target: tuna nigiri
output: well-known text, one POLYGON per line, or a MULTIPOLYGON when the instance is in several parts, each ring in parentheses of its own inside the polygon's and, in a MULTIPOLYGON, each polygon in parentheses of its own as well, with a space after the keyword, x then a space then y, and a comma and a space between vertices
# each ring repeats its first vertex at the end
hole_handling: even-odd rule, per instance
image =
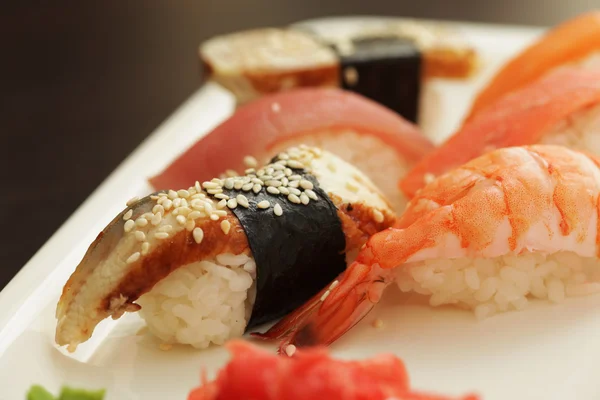
POLYGON ((551 144, 559 144, 600 155, 600 142, 598 135, 600 124, 600 70, 586 70, 573 67, 558 70, 535 82, 517 91, 505 96, 489 107, 447 140, 446 142, 426 156, 410 170, 400 182, 400 188, 409 199, 432 178, 496 148, 542 143, 551 144))
POLYGON ((290 146, 305 144, 319 147, 335 154, 367 174, 397 209, 402 209, 406 203, 395 184, 413 164, 434 148, 433 144, 413 125, 393 112, 359 95, 337 89, 301 89, 267 96, 239 108, 234 115, 200 140, 176 160, 159 175, 150 180, 156 189, 191 186, 196 180, 206 180, 230 170, 242 171, 255 163, 253 158, 249 164, 244 164, 245 157, 250 154, 261 164, 274 154, 290 146))
POLYGON ((465 122, 471 121, 478 114, 505 94, 518 89, 532 82, 558 67, 574 64, 600 70, 600 12, 592 11, 567 21, 555 27, 505 65, 495 76, 487 86, 478 94, 473 103, 465 122))
POLYGON ((282 340, 281 349, 286 350, 288 343, 296 346, 332 343, 365 316, 379 300, 386 286, 395 281, 402 291, 418 293, 429 297, 430 305, 453 304, 473 310, 477 317, 482 318, 504 311, 523 309, 532 297, 558 303, 570 296, 580 296, 600 292, 600 159, 563 147, 550 144, 499 149, 482 156, 434 180, 413 199, 394 227, 373 235, 335 286, 281 321, 261 337, 282 340))
MULTIPOLYGON (((316 399, 339 400, 450 400, 450 397, 419 393, 410 388, 406 369, 401 360, 392 355, 380 355, 364 361, 343 361, 330 358, 325 349, 298 350, 292 358, 280 357, 259 349, 242 341, 233 341, 226 344, 233 357, 212 382, 204 382, 201 386, 190 393, 188 400, 293 400, 316 399)), ((477 400, 476 396, 472 395, 463 398, 463 400, 477 400)))

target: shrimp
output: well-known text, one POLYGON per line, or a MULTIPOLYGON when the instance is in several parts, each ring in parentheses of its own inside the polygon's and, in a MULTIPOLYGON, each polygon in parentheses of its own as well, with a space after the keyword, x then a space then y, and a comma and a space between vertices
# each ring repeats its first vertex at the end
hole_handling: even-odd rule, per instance
POLYGON ((289 345, 306 346, 331 344, 360 321, 379 301, 385 288, 396 281, 402 291, 413 291, 429 296, 431 305, 452 304, 473 309, 478 316, 485 317, 497 312, 523 308, 531 295, 559 303, 565 296, 589 294, 600 290, 596 271, 600 270, 599 254, 600 160, 593 156, 555 145, 534 145, 499 149, 479 157, 439 177, 419 192, 393 227, 373 235, 362 248, 355 261, 339 276, 337 281, 299 309, 282 320, 265 333, 256 336, 268 340, 280 340, 280 353, 289 345))

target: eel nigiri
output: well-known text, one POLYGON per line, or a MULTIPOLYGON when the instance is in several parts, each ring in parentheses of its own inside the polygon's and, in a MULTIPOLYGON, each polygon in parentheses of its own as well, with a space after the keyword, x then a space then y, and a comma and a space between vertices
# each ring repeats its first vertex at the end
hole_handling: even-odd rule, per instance
POLYGON ((404 208, 406 202, 395 184, 412 165, 434 148, 433 144, 412 124, 391 111, 359 95, 337 89, 300 89, 294 91, 267 96, 239 108, 234 115, 201 139, 157 176, 151 179, 152 185, 157 189, 168 187, 188 187, 196 180, 206 180, 224 173, 228 170, 241 171, 249 166, 243 163, 247 155, 252 155, 250 167, 258 160, 259 164, 286 147, 302 144, 316 146, 329 151, 354 165, 368 176, 381 189, 397 210, 404 208))
POLYGON ((135 199, 99 234, 66 284, 56 310, 57 323, 55 340, 59 346, 67 345, 70 352, 90 338, 97 324, 105 318, 117 319, 125 312, 139 311, 150 331, 165 343, 181 343, 203 348, 243 334, 245 330, 278 318, 301 305, 343 271, 369 236, 393 224, 395 216, 383 196, 366 176, 354 167, 331 154, 318 148, 301 147, 286 149, 261 168, 247 170, 244 176, 198 182, 186 189, 158 192, 139 200, 135 199))
MULTIPOLYGON (((420 393, 410 387, 406 367, 400 359, 392 355, 379 355, 365 361, 344 361, 331 358, 323 348, 296 351, 291 358, 282 357, 269 353, 242 341, 231 341, 226 346, 232 354, 232 358, 227 365, 220 370, 216 379, 211 382, 203 381, 202 385, 191 392, 187 400, 236 400, 241 399, 264 400, 295 400, 316 399, 339 400, 450 400, 450 397, 420 393)), ((477 400, 475 394, 461 398, 465 400, 477 400)))
POLYGON ((564 22, 550 30, 538 40, 515 57, 504 66, 500 70, 491 81, 477 96, 473 102, 465 122, 469 122, 477 115, 504 95, 525 86, 557 68, 568 65, 578 65, 585 68, 600 69, 600 11, 591 11, 564 22))
POLYGON ((501 312, 524 309, 532 297, 558 303, 570 296, 581 296, 600 292, 600 158, 555 145, 536 145, 500 149, 482 156, 434 180, 413 199, 394 227, 373 235, 359 254, 355 262, 337 279, 339 283, 320 301, 316 298, 282 320, 262 337, 269 339, 283 339, 281 350, 285 350, 289 343, 297 346, 332 343, 366 315, 379 300, 385 287, 394 281, 404 292, 415 292, 428 297, 431 305, 453 304, 472 310, 479 319, 501 312))
POLYGON ((600 155, 600 141, 598 135, 600 120, 600 70, 587 70, 571 67, 558 70, 517 91, 503 97, 472 120, 439 147, 427 155, 411 169, 401 181, 400 186, 404 194, 410 198, 432 178, 496 148, 534 144, 558 144, 600 155))

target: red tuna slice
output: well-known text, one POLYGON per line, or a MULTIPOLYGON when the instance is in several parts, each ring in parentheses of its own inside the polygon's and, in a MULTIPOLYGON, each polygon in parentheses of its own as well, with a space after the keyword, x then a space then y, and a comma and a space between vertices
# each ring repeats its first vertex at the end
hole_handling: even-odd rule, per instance
MULTIPOLYGON (((303 350, 297 350, 293 357, 278 356, 257 348, 243 341, 232 341, 226 345, 232 354, 232 359, 218 374, 216 380, 205 384, 190 393, 188 400, 231 400, 235 399, 258 400, 290 400, 313 399, 344 400, 382 400, 390 398, 412 400, 450 400, 446 397, 410 392, 407 372, 404 365, 397 357, 390 355, 380 355, 365 361, 343 361, 330 358, 325 348, 314 348, 303 350)), ((463 400, 477 400, 472 395, 463 400)))
POLYGON ((398 203, 393 197, 400 195, 395 182, 415 163, 435 147, 417 127, 390 110, 360 95, 335 88, 305 88, 266 96, 240 107, 233 115, 197 142, 162 172, 150 180, 155 189, 186 188, 198 181, 202 182, 219 176, 229 170, 240 172, 246 169, 244 157, 251 154, 261 164, 287 147, 303 144, 320 147, 337 155, 359 168, 386 194, 392 203, 398 203))
MULTIPOLYGON (((498 148, 535 144, 544 141, 546 133, 555 132, 557 127, 579 111, 584 112, 600 103, 600 70, 592 70, 575 67, 565 68, 557 70, 521 89, 506 95, 480 113, 439 147, 426 156, 409 171, 399 184, 403 192, 409 199, 432 178, 461 165, 483 154, 498 148)), ((589 149, 577 148, 584 151, 589 149)))

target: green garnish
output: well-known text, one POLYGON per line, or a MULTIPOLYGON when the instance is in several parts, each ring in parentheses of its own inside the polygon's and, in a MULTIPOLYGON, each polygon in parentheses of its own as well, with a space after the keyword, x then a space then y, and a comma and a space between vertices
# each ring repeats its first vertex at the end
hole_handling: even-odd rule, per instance
POLYGON ((55 397, 40 385, 32 386, 27 395, 27 400, 103 400, 105 395, 105 390, 103 389, 91 391, 89 390, 71 388, 66 386, 62 388, 59 397, 55 397))

